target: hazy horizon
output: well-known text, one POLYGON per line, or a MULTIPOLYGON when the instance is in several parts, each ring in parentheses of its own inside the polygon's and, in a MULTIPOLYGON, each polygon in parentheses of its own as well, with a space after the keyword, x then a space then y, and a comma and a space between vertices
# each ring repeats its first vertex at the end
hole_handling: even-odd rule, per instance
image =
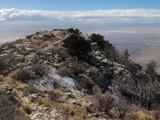
POLYGON ((140 0, 142 1, 136 0, 101 0, 102 1, 94 0, 86 0, 88 1, 80 0, 71 0, 67 1, 63 0, 56 0, 52 1, 48 0, 34 0, 34 2, 30 0, 26 1, 18 0, 15 1, 11 0, 2 0, 0 6, 0 43, 8 42, 15 40, 19 38, 23 38, 27 35, 32 34, 38 31, 58 29, 77 28, 85 34, 98 33, 103 35, 108 40, 112 43, 121 51, 128 49, 131 54, 131 58, 136 61, 142 64, 146 64, 151 59, 155 59, 158 63, 160 59, 158 55, 160 48, 160 37, 159 33, 160 29, 160 6, 159 8, 160 1, 156 0, 140 0))

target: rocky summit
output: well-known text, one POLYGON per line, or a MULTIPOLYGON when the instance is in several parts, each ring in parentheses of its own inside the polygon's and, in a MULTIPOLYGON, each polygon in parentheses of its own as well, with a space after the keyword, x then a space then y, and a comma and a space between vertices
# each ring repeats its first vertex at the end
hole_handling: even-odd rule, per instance
POLYGON ((94 33, 90 36, 86 37, 77 29, 69 28, 71 29, 56 29, 52 31, 37 32, 36 34, 26 36, 26 38, 3 44, 0 48, 0 120, 86 120, 119 120, 123 119, 128 120, 160 120, 160 88, 159 75, 155 73, 151 73, 151 69, 147 68, 145 73, 142 69, 140 65, 134 62, 129 58, 129 54, 125 50, 124 54, 120 54, 116 49, 109 41, 105 41, 103 36, 94 33))

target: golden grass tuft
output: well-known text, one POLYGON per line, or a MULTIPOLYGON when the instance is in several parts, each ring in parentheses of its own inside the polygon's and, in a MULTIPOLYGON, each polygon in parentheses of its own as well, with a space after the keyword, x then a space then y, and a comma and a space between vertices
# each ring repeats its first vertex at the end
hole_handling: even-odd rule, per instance
POLYGON ((77 105, 81 106, 82 104, 82 100, 77 100, 76 103, 77 105))
POLYGON ((4 75, 0 75, 0 80, 1 82, 4 78, 4 75))
POLYGON ((66 113, 70 115, 74 115, 75 114, 75 110, 74 109, 70 104, 65 103, 61 105, 63 106, 62 107, 66 113))
POLYGON ((26 101, 23 105, 23 107, 22 107, 24 111, 28 114, 31 114, 32 113, 32 109, 31 105, 27 102, 26 101))
POLYGON ((19 81, 17 81, 11 78, 12 77, 7 77, 6 80, 9 85, 17 90, 22 90, 23 91, 27 86, 28 88, 28 85, 19 81))
POLYGON ((139 120, 155 120, 155 118, 152 114, 143 112, 144 111, 140 111, 137 113, 138 119, 139 120))
POLYGON ((87 105, 84 105, 84 109, 86 109, 86 111, 91 113, 92 111, 91 106, 87 105))
POLYGON ((46 107, 50 107, 50 108, 54 105, 52 101, 48 99, 47 99, 40 98, 36 99, 35 103, 36 102, 40 105, 44 105, 46 107))
POLYGON ((31 43, 31 44, 38 45, 39 45, 39 41, 32 38, 31 43))
POLYGON ((87 109, 85 108, 83 108, 82 112, 82 116, 85 120, 87 116, 87 109))
POLYGON ((25 115, 23 118, 23 120, 30 120, 29 116, 25 115))
POLYGON ((40 42, 41 46, 41 47, 45 47, 49 45, 44 41, 42 41, 40 42))
POLYGON ((9 50, 10 53, 15 52, 15 48, 12 48, 10 49, 9 50))
POLYGON ((63 91, 60 89, 55 89, 54 92, 61 96, 63 95, 63 91))
POLYGON ((50 89, 44 88, 40 91, 42 91, 42 93, 47 94, 49 90, 50 89))

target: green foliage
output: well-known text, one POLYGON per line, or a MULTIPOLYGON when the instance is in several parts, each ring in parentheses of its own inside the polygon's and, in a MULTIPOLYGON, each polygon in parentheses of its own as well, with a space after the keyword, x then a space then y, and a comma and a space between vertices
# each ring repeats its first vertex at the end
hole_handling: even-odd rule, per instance
POLYGON ((105 43, 104 37, 102 35, 98 34, 92 33, 89 38, 92 43, 96 42, 98 47, 99 47, 100 50, 104 50, 105 46, 104 42, 105 43))
POLYGON ((105 57, 107 58, 115 61, 116 59, 117 56, 118 58, 118 51, 114 48, 115 47, 111 45, 113 44, 111 44, 107 41, 105 41, 104 44, 105 45, 104 52, 105 57))
POLYGON ((79 29, 76 29, 71 28, 67 29, 67 30, 72 33, 77 35, 81 35, 81 31, 80 33, 79 29))
POLYGON ((94 34, 91 34, 89 38, 91 43, 97 43, 96 51, 97 50, 103 51, 102 52, 105 56, 105 57, 109 59, 116 60, 119 55, 118 51, 117 51, 113 45, 107 40, 104 40, 104 36, 101 36, 103 35, 92 33, 94 34))
POLYGON ((156 77, 157 75, 156 71, 157 65, 158 64, 154 61, 150 61, 147 65, 147 67, 145 71, 146 75, 147 75, 152 78, 153 81, 156 77))
POLYGON ((128 61, 129 59, 130 53, 129 55, 128 49, 126 49, 123 54, 123 57, 125 61, 128 61))
POLYGON ((91 46, 89 42, 82 37, 77 35, 74 35, 74 34, 70 36, 63 41, 64 43, 64 47, 68 48, 68 51, 73 55, 80 57, 84 55, 87 55, 91 50, 91 46))

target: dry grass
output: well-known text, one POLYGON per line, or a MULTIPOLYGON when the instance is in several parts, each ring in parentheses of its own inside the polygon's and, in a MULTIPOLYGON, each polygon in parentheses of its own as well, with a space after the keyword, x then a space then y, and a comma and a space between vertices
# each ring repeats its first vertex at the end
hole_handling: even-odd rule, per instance
POLYGON ((58 94, 60 95, 58 96, 63 96, 63 91, 60 89, 55 89, 54 92, 58 94))
POLYGON ((82 109, 82 114, 81 114, 84 119, 88 118, 87 117, 87 109, 85 108, 82 109))
POLYGON ((82 100, 77 100, 76 103, 78 106, 81 106, 82 102, 82 100))
POLYGON ((28 114, 31 114, 32 112, 32 108, 30 104, 26 102, 22 105, 24 106, 22 107, 24 111, 28 114))
POLYGON ((86 106, 85 104, 84 109, 86 109, 86 111, 91 113, 92 111, 91 106, 87 105, 86 106))
POLYGON ((20 62, 24 62, 25 58, 23 54, 20 58, 20 62))
POLYGON ((49 90, 50 89, 44 88, 40 91, 42 91, 42 93, 47 94, 49 90))
POLYGON ((39 41, 32 38, 31 43, 31 44, 35 45, 39 45, 39 41))
POLYGON ((139 111, 138 113, 137 111, 138 120, 156 120, 155 116, 152 114, 147 112, 139 111))
POLYGON ((19 39, 15 41, 15 44, 22 44, 23 43, 23 39, 19 39))
POLYGON ((40 41, 41 46, 42 48, 48 46, 48 44, 44 41, 40 41))
POLYGON ((27 50, 26 49, 23 53, 24 56, 29 55, 31 53, 27 50))
POLYGON ((17 81, 11 78, 12 77, 7 77, 6 80, 9 85, 14 88, 18 90, 23 90, 21 91, 25 90, 26 87, 28 87, 28 85, 19 81, 17 81))
POLYGON ((66 113, 70 115, 74 115, 75 114, 75 110, 74 109, 70 104, 65 103, 61 105, 63 106, 62 107, 66 113))
POLYGON ((0 75, 0 80, 1 82, 4 78, 4 75, 0 75))
POLYGON ((30 120, 29 116, 25 115, 22 120, 30 120))
POLYGON ((38 98, 38 100, 37 98, 35 102, 39 104, 40 105, 44 105, 45 107, 49 107, 50 108, 54 105, 52 101, 48 99, 38 98))

